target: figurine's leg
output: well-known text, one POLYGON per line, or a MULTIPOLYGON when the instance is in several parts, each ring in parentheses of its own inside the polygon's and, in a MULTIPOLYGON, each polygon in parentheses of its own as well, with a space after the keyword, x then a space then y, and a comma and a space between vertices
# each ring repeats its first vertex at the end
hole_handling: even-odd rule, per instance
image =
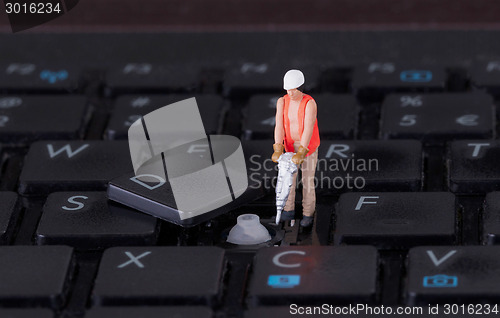
POLYGON ((316 202, 315 179, 314 181, 316 168, 318 157, 318 150, 316 149, 314 153, 309 156, 307 156, 301 166, 302 174, 303 198, 302 205, 303 203, 303 215, 306 216, 312 217, 315 211, 316 202))

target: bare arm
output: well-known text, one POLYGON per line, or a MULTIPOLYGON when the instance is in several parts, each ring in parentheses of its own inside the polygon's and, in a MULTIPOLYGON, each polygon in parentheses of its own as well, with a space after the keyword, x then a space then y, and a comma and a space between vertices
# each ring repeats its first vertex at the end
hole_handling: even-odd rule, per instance
POLYGON ((304 122, 304 128, 301 139, 300 144, 302 146, 305 148, 308 146, 312 136, 315 122, 316 122, 317 114, 317 105, 314 100, 309 100, 306 106, 304 122))
POLYGON ((275 129, 274 133, 275 143, 282 144, 284 139, 284 126, 283 117, 284 101, 282 97, 278 99, 276 107, 275 129))

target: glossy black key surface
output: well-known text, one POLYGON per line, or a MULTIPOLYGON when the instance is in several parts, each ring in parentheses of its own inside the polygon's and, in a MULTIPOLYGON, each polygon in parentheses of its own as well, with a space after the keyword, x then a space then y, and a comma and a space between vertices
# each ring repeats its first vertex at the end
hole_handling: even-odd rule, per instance
POLYGON ((456 217, 455 212, 455 195, 445 192, 416 192, 412 193, 394 192, 384 193, 346 193, 341 195, 335 212, 336 216, 334 235, 334 244, 372 244, 380 248, 406 248, 418 245, 443 244, 453 244, 455 240, 456 217))
POLYGON ((355 67, 352 82, 352 86, 354 90, 363 95, 375 93, 380 94, 391 92, 418 91, 443 91, 445 88, 447 76, 443 66, 411 64, 379 60, 355 67))
POLYGON ((201 307, 127 307, 119 307, 117 308, 94 308, 88 311, 85 318, 107 318, 111 317, 132 318, 144 317, 145 318, 164 318, 168 317, 183 318, 212 318, 212 312, 209 308, 201 307))
POLYGON ((107 200, 106 192, 81 192, 59 192, 50 194, 43 208, 43 213, 36 232, 36 239, 38 244, 64 244, 80 248, 101 248, 120 245, 150 245, 155 244, 158 232, 157 219, 145 214, 107 200))
POLYGON ((422 172, 423 166, 421 142, 413 140, 389 141, 365 140, 356 141, 322 141, 318 149, 318 163, 315 177, 318 181, 316 189, 324 193, 336 193, 350 191, 415 191, 422 188, 422 172))
POLYGON ((256 254, 253 264, 249 289, 249 301, 251 305, 284 305, 293 303, 304 304, 317 304, 339 302, 369 302, 374 300, 376 296, 377 262, 377 253, 375 248, 367 246, 347 247, 322 247, 306 246, 302 247, 261 248, 256 254))
MULTIPOLYGON (((14 62, 0 64, 0 90, 11 92, 30 91, 43 92, 73 92, 78 88, 81 71, 75 64, 69 63, 64 64, 58 63, 51 63, 32 61, 12 61, 14 62)), ((40 60, 42 55, 37 54, 33 54, 32 58, 36 60, 40 60)))
POLYGON ((6 246, 0 248, 0 280, 3 282, 0 285, 0 304, 15 306, 29 305, 50 306, 54 308, 60 307, 64 303, 68 289, 69 280, 73 270, 72 253, 72 248, 65 246, 6 246))
POLYGON ((500 166, 497 159, 500 158, 500 142, 491 140, 466 140, 464 141, 456 141, 449 144, 447 159, 449 189, 454 192, 459 193, 483 193, 493 191, 500 190, 500 166))
POLYGON ((483 208, 482 221, 482 242, 485 244, 499 244, 500 242, 500 192, 492 192, 487 194, 485 200, 483 208))
POLYGON ((494 246, 445 246, 431 247, 421 246, 410 249, 407 262, 408 266, 405 293, 407 305, 413 305, 431 303, 445 303, 449 304, 458 303, 497 303, 500 299, 500 286, 498 280, 500 272, 500 247, 494 246))
POLYGON ((500 60, 496 59, 491 59, 486 61, 480 62, 474 64, 470 71, 471 81, 476 88, 485 89, 489 92, 496 95, 500 94, 500 60))
POLYGON ((44 139, 64 139, 81 138, 84 126, 88 119, 88 112, 86 97, 61 95, 0 95, 0 140, 4 142, 23 142, 44 139))
POLYGON ((53 312, 51 310, 45 309, 0 309, 0 317, 5 318, 35 318, 33 317, 42 318, 53 318, 54 316, 53 312))
POLYGON ((0 192, 0 244, 7 244, 11 239, 15 224, 18 217, 18 205, 17 207, 18 198, 17 194, 13 192, 0 192))
MULTIPOLYGON (((287 93, 283 88, 283 78, 286 72, 294 67, 289 64, 277 63, 268 61, 262 62, 249 62, 251 61, 237 64, 229 67, 224 79, 224 92, 233 96, 241 95, 246 96, 252 94, 275 93, 287 93)), ((302 66, 297 68, 303 72, 305 78, 304 89, 305 94, 317 87, 320 73, 318 68, 313 66, 302 66)))
POLYGON ((127 142, 123 141, 46 141, 33 143, 26 157, 20 177, 19 192, 25 194, 46 194, 50 192, 65 190, 104 190, 110 180, 132 170, 132 166, 127 142))
POLYGON ((114 65, 108 68, 106 79, 107 85, 106 90, 107 94, 155 93, 175 92, 182 91, 186 92, 194 90, 198 83, 199 70, 193 64, 187 65, 164 64, 148 62, 144 61, 132 61, 121 64, 114 65))
POLYGON ((394 138, 400 138, 417 139, 434 142, 439 141, 469 138, 490 138, 494 136, 495 128, 495 111, 492 96, 481 93, 444 93, 442 94, 392 94, 387 96, 382 104, 381 127, 381 137, 385 139, 394 138))
POLYGON ((100 305, 120 305, 199 304, 214 305, 219 297, 222 286, 221 281, 225 265, 224 256, 224 250, 216 247, 117 247, 106 250, 101 261, 92 296, 95 304, 100 305))
MULTIPOLYGON (((317 105, 318 128, 322 138, 352 138, 355 134, 357 123, 357 119, 358 107, 354 96, 350 95, 316 94, 311 94, 317 105)), ((273 139, 276 113, 276 105, 279 95, 254 95, 249 101, 244 111, 245 118, 242 125, 243 132, 246 139, 273 139)))
MULTIPOLYGON (((106 139, 124 139, 128 138, 128 130, 132 123, 150 112, 178 101, 193 97, 193 95, 177 95, 128 95, 117 98, 114 110, 105 133, 106 139)), ((223 99, 217 95, 195 95, 200 114, 207 134, 215 134, 220 132, 221 128, 221 120, 223 103, 223 99)))

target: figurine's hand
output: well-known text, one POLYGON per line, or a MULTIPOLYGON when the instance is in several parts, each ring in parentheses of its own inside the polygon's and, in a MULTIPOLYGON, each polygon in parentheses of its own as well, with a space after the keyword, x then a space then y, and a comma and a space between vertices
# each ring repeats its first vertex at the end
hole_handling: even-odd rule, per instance
POLYGON ((277 163, 280 156, 283 154, 284 150, 284 146, 283 144, 275 143, 274 145, 273 143, 274 154, 273 152, 272 158, 271 158, 273 162, 277 163))
POLYGON ((298 165, 302 163, 304 160, 306 156, 309 151, 308 149, 302 146, 300 146, 297 152, 292 158, 292 162, 298 165))

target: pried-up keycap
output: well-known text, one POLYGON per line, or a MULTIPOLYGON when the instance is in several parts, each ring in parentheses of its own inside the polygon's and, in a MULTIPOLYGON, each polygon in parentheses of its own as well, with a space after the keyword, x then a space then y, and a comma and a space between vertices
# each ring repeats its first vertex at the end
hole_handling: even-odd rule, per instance
POLYGON ((111 66, 107 72, 106 79, 107 84, 106 91, 107 95, 142 93, 160 93, 182 91, 192 91, 196 88, 198 79, 198 70, 196 66, 192 65, 181 65, 152 63, 145 61, 131 61, 126 63, 111 66))
POLYGON ((224 249, 213 247, 115 247, 105 251, 100 265, 93 292, 93 300, 96 305, 121 305, 198 304, 214 305, 220 295, 222 277, 224 269, 224 249))
POLYGON ((43 208, 43 213, 36 232, 37 244, 64 244, 80 248, 100 248, 119 245, 149 245, 155 243, 157 236, 157 219, 121 205, 116 204, 107 200, 106 192, 59 192, 50 194, 43 208))
POLYGON ((334 244, 372 244, 380 248, 406 248, 417 245, 442 244, 453 244, 455 240, 455 198, 453 194, 445 192, 429 192, 395 193, 385 192, 383 193, 346 193, 341 195, 336 210, 336 218, 334 236, 334 244))
POLYGON ((388 61, 374 61, 368 64, 359 66, 354 69, 352 84, 354 90, 363 96, 367 96, 371 95, 371 98, 379 99, 384 94, 391 92, 420 91, 422 92, 435 91, 443 91, 445 87, 447 78, 444 68, 430 65, 407 64, 388 61))
MULTIPOLYGON (((355 98, 350 95, 314 94, 314 98, 317 105, 317 116, 318 120, 321 124, 319 129, 322 138, 351 138, 355 134, 356 128, 358 107, 355 98)), ((242 129, 246 139, 273 139, 276 113, 276 105, 279 95, 256 95, 251 98, 244 110, 245 118, 242 129)))
POLYGON ((29 305, 50 306, 54 308, 60 307, 64 302, 66 298, 67 289, 73 268, 72 253, 72 248, 64 246, 6 246, 0 248, 0 297, 0 304, 5 305, 16 306, 29 305))
POLYGON ((360 141, 323 141, 318 148, 318 159, 316 175, 316 190, 325 193, 336 193, 348 191, 416 191, 422 187, 422 147, 420 142, 414 140, 396 141, 358 140, 360 141))
POLYGON ((33 143, 26 157, 23 169, 20 176, 19 192, 25 194, 42 194, 56 191, 73 190, 83 191, 88 190, 105 190, 107 183, 114 178, 132 170, 127 141, 115 141, 111 142, 103 141, 46 141, 33 143))
POLYGON ((87 108, 87 102, 85 97, 61 95, 4 95, 0 97, 0 140, 4 142, 16 143, 44 139, 75 139, 81 137, 83 127, 86 122, 88 109, 87 108))
POLYGON ((470 138, 490 138, 494 136, 495 126, 495 111, 492 96, 481 93, 448 93, 444 94, 394 94, 387 96, 382 105, 381 126, 381 136, 386 139, 391 138, 398 138, 419 139, 428 142, 438 142, 448 140, 470 138))
POLYGON ((249 288, 249 301, 251 305, 282 305, 294 303, 299 304, 317 304, 339 302, 372 302, 376 296, 377 264, 377 253, 375 248, 367 246, 347 247, 309 247, 266 248, 260 249, 257 253, 254 260, 249 288))
MULTIPOLYGON (((192 97, 192 95, 182 95, 177 94, 173 95, 128 95, 117 98, 115 107, 108 126, 105 133, 106 138, 111 139, 124 139, 128 138, 128 130, 132 124, 143 116, 157 109, 176 102, 192 97)), ((208 134, 214 134, 220 132, 223 101, 221 97, 216 95, 195 95, 205 129, 208 134)))
POLYGON ((18 198, 17 194, 13 192, 0 192, 0 244, 8 244, 11 238, 18 215, 18 205, 17 207, 18 198))
POLYGON ((498 303, 500 299, 500 246, 450 246, 428 247, 422 246, 410 249, 407 262, 408 270, 406 288, 406 302, 410 305, 420 305, 426 303, 445 303, 449 304, 466 303, 498 303))
POLYGON ((447 159, 449 186, 450 190, 457 193, 483 193, 498 190, 500 190, 500 166, 497 159, 500 158, 500 142, 491 140, 467 140, 465 141, 456 141, 449 144, 447 159))

